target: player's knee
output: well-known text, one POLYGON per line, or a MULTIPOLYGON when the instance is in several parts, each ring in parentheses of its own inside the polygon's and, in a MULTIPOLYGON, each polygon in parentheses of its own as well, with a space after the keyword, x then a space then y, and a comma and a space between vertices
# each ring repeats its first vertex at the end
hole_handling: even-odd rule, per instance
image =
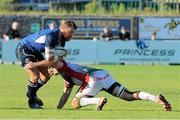
POLYGON ((138 94, 139 94, 138 90, 137 92, 132 92, 128 90, 122 85, 117 82, 115 82, 115 83, 111 85, 109 89, 108 88, 107 92, 114 96, 122 99, 128 101, 139 100, 138 94))
POLYGON ((41 75, 40 77, 42 81, 46 82, 52 77, 49 75, 41 75))
POLYGON ((124 86, 116 82, 117 83, 112 84, 111 87, 106 91, 108 92, 112 95, 116 97, 120 98, 127 101, 131 101, 136 100, 136 97, 133 96, 137 94, 134 94, 135 92, 128 91, 124 86))
POLYGON ((80 108, 80 99, 76 98, 74 98, 72 102, 72 106, 75 110, 76 109, 80 108))
POLYGON ((30 76, 30 81, 34 83, 36 83, 38 81, 39 77, 35 76, 31 77, 30 76))

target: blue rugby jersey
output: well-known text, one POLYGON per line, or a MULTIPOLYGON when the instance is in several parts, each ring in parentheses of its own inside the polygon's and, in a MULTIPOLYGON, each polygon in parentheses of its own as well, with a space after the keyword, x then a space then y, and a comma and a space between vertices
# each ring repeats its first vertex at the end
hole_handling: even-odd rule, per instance
POLYGON ((45 47, 52 48, 53 48, 58 45, 63 46, 63 48, 65 44, 65 40, 61 40, 64 39, 61 35, 61 33, 59 29, 55 29, 51 30, 49 29, 45 29, 43 30, 42 30, 36 33, 30 35, 21 40, 20 43, 22 45, 28 49, 33 52, 38 52, 42 53, 45 52, 45 47))

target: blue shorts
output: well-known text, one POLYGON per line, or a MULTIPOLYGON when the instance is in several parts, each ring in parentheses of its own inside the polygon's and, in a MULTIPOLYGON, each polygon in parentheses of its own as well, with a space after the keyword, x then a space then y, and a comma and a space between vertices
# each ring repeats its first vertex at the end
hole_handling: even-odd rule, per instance
POLYGON ((19 61, 20 59, 21 65, 23 68, 27 63, 32 62, 36 62, 44 60, 44 57, 41 53, 35 52, 30 51, 27 47, 22 45, 19 43, 16 48, 16 56, 19 61))

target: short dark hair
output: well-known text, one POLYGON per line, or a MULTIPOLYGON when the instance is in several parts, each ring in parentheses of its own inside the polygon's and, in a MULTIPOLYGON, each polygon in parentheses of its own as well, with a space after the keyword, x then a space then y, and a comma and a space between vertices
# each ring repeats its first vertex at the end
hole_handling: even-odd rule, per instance
POLYGON ((62 22, 62 24, 67 25, 69 27, 74 27, 72 28, 77 29, 77 26, 75 22, 70 20, 64 20, 66 21, 62 22))

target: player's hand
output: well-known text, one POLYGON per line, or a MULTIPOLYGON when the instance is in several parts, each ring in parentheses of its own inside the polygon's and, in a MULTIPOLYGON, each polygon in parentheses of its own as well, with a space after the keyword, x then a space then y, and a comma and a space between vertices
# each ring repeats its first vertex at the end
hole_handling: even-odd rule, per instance
POLYGON ((29 63, 25 65, 24 69, 29 70, 27 69, 32 69, 36 67, 34 63, 33 62, 29 62, 29 63))

